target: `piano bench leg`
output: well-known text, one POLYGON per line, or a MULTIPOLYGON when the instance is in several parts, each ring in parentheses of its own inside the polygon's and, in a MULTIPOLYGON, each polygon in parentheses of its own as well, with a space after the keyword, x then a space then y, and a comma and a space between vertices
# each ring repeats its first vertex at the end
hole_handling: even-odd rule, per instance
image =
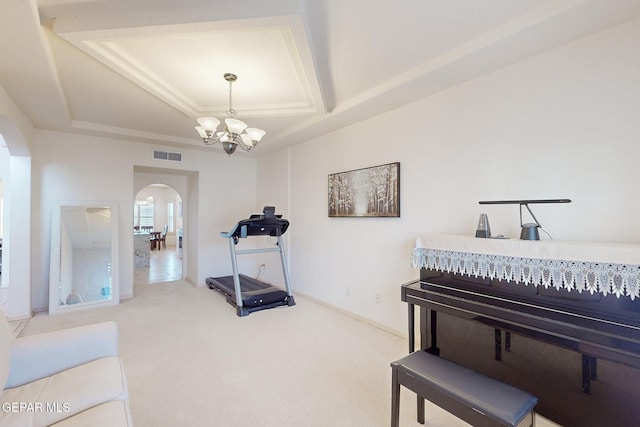
POLYGON ((391 422, 391 427, 399 427, 399 416, 400 394, 400 385, 398 381, 398 374, 396 370, 392 370, 392 399, 391 422))
POLYGON ((511 340, 511 333, 507 331, 505 331, 505 351, 510 352, 511 340))
MULTIPOLYGON (((397 369, 392 369, 392 394, 391 423, 391 427, 399 427, 400 409, 400 383, 397 369)), ((425 424, 425 399, 419 395, 417 397, 417 419, 420 424, 425 424)))

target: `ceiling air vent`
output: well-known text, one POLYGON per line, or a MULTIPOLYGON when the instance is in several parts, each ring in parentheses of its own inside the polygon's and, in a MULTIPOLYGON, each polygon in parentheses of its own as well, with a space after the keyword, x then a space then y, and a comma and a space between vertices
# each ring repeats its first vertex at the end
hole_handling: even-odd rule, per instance
POLYGON ((182 162, 182 153, 174 152, 170 152, 158 150, 153 150, 153 158, 157 160, 164 160, 169 161, 182 162))

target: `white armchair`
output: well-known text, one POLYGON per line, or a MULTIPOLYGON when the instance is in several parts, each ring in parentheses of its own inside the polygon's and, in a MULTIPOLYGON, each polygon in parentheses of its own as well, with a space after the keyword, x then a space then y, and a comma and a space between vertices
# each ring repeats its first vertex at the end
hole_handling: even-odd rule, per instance
POLYGON ((54 426, 58 427, 81 426, 101 427, 132 426, 126 378, 119 355, 117 326, 113 321, 19 338, 14 338, 4 317, 0 312, 0 384, 4 385, 0 395, 0 426, 54 426))

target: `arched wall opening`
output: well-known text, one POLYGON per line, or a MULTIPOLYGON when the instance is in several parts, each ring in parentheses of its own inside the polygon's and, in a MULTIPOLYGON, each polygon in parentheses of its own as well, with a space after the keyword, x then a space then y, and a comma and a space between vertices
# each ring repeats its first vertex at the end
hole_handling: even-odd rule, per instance
POLYGON ((183 204, 183 199, 177 190, 169 185, 161 183, 155 183, 142 188, 135 196, 133 210, 134 238, 134 285, 181 280, 183 269, 182 262, 183 258, 182 241, 184 227, 183 204))
MULTIPOLYGON (((195 171, 181 170, 142 166, 134 166, 134 186, 131 198, 131 211, 133 212, 136 197, 141 190, 153 184, 162 184, 172 188, 177 193, 181 200, 182 232, 181 264, 182 268, 182 278, 196 287, 198 280, 198 197, 197 199, 199 173, 195 171)), ((134 223, 132 214, 131 227, 133 231, 134 223)), ((176 236, 176 245, 180 244, 176 236)))

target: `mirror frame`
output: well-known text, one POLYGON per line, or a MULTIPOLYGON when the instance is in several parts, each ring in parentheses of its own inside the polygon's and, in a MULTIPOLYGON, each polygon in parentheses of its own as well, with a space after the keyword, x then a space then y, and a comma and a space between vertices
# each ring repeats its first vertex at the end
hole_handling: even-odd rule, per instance
POLYGON ((103 306, 119 304, 119 291, 120 285, 119 281, 118 242, 118 207, 116 202, 86 201, 74 201, 68 202, 52 202, 51 229, 50 268, 49 285, 49 315, 91 308, 98 306, 103 306), (56 280, 60 275, 61 237, 61 213, 63 207, 111 208, 111 298, 108 300, 101 300, 84 302, 75 304, 63 305, 59 305, 58 286, 58 280, 56 280))

